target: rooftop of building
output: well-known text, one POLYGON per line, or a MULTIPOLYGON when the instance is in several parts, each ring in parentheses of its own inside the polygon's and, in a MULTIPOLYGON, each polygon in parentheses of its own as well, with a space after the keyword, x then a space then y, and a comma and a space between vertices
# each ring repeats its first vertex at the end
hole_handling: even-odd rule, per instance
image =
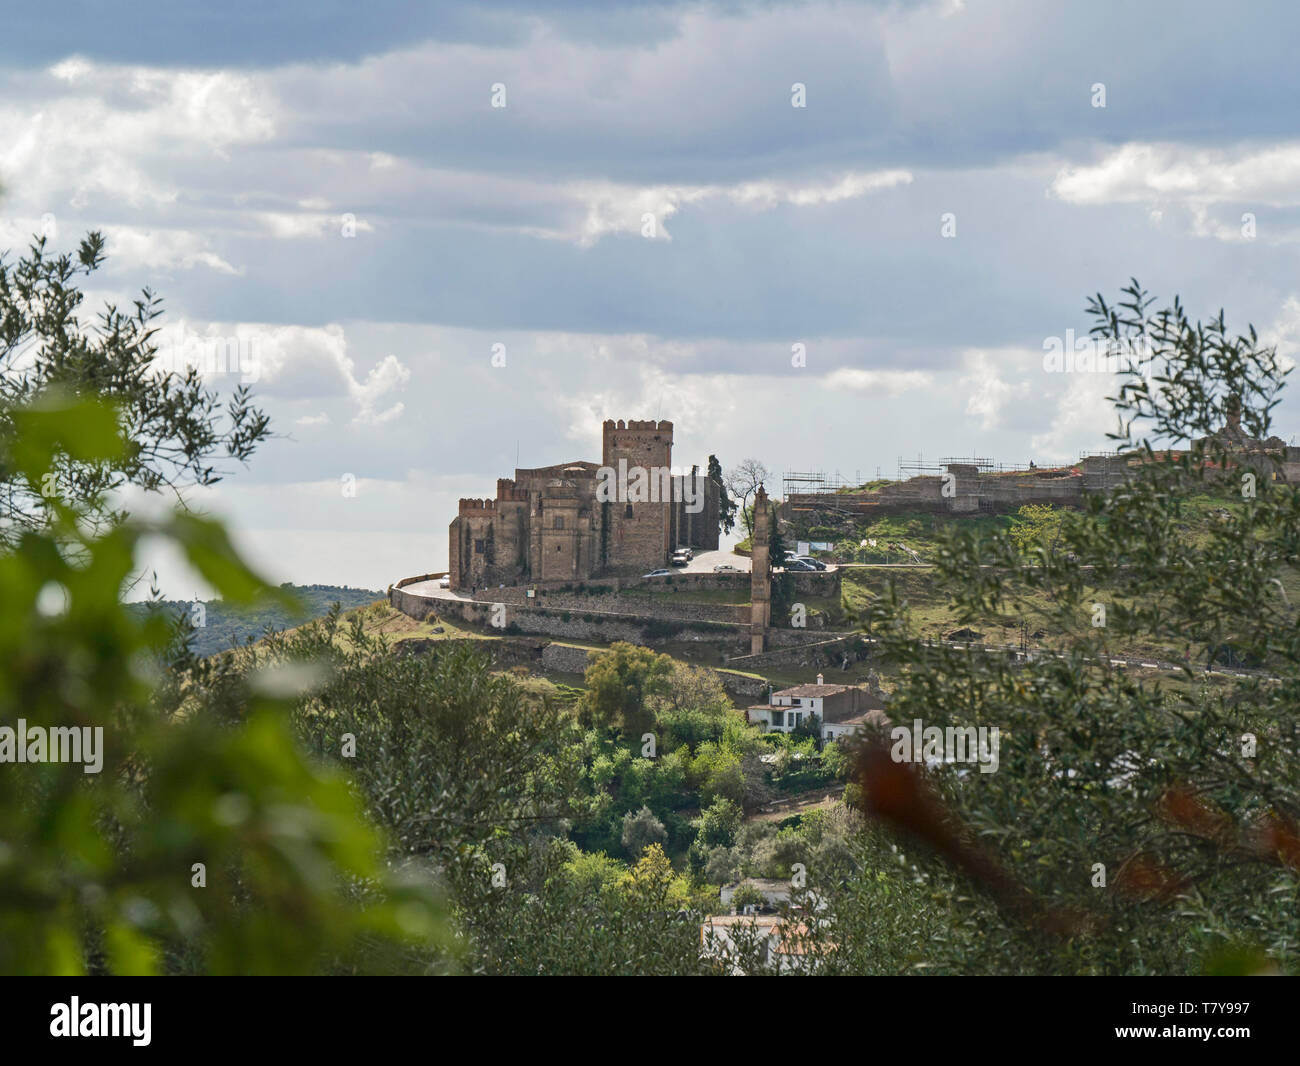
POLYGON ((854 686, 819 683, 821 684, 805 684, 792 687, 773 692, 773 697, 820 698, 848 691, 854 686))
POLYGON ((753 878, 749 877, 728 884, 723 888, 737 889, 743 886, 750 886, 764 892, 775 892, 790 893, 791 889, 789 881, 780 879, 753 878))

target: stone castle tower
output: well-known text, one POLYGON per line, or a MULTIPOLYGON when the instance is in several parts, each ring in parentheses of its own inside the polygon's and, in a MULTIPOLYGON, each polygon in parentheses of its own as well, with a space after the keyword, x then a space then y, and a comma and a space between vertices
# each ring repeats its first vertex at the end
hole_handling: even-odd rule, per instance
POLYGON ((760 485, 755 495, 753 514, 754 519, 751 556, 751 653, 756 654, 766 650, 767 629, 770 625, 771 595, 770 525, 771 511, 764 487, 760 485))
MULTIPOLYGON (((610 509, 604 527, 608 530, 607 557, 619 560, 619 567, 648 570, 664 566, 674 547, 673 538, 674 516, 670 507, 661 502, 616 502, 601 505, 610 509)), ((671 469, 673 425, 670 421, 607 420, 603 423, 602 442, 602 465, 621 472, 635 468, 665 473, 671 469)))

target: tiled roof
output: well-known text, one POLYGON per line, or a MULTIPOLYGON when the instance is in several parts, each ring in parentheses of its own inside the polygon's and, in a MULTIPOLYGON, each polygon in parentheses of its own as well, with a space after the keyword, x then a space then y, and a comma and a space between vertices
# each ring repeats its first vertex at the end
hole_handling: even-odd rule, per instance
POLYGON ((773 696, 804 697, 823 697, 847 691, 852 687, 846 685, 810 684, 805 684, 781 690, 773 693, 773 696))

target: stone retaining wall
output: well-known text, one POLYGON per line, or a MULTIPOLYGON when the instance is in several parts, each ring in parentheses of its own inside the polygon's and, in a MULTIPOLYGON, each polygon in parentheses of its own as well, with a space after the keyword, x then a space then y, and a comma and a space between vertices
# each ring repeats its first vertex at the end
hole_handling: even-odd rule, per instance
POLYGON ((596 612, 683 621, 749 622, 749 605, 709 603, 693 603, 686 600, 676 600, 671 596, 652 596, 626 592, 593 596, 555 590, 537 589, 535 596, 529 598, 525 587, 491 589, 479 592, 473 598, 478 602, 498 602, 529 608, 548 608, 580 613, 596 612))
POLYGON ((748 638, 748 625, 729 622, 651 618, 606 612, 520 606, 499 601, 468 601, 451 598, 429 598, 416 596, 394 586, 389 595, 390 605, 419 621, 435 616, 461 620, 471 624, 499 629, 506 633, 530 633, 564 638, 605 642, 620 640, 643 644, 673 639, 686 639, 740 645, 748 638))
POLYGON ((851 661, 861 661, 867 657, 865 647, 859 649, 856 644, 860 634, 850 634, 818 642, 775 648, 761 653, 729 657, 726 665, 737 669, 752 670, 779 665, 818 666, 840 669, 845 653, 849 655, 851 661))
POLYGON ((591 653, 588 649, 550 642, 542 650, 541 661, 544 669, 573 674, 583 674, 589 665, 591 653))

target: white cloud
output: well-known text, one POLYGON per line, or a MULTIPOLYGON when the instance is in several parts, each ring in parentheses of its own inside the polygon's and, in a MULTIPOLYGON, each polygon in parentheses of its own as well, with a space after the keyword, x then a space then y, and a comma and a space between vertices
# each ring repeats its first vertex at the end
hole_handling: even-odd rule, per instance
POLYGON ((355 421, 372 424, 380 424, 391 421, 401 415, 405 404, 398 402, 382 410, 377 409, 382 397, 406 384, 410 378, 410 371, 395 356, 390 354, 368 373, 364 382, 357 382, 351 371, 351 360, 347 361, 346 369, 349 393, 359 406, 355 421))
POLYGON ((1000 428, 1002 409, 1010 401, 1026 397, 1030 390, 1030 382, 1023 380, 1013 383, 1003 380, 997 364, 1010 362, 1021 370, 1033 363, 1035 357, 1016 350, 995 352, 973 349, 962 354, 966 372, 956 387, 967 395, 966 413, 979 418, 982 431, 1000 428))
MULTIPOLYGON (((320 327, 250 323, 207 323, 199 328, 182 319, 160 328, 157 338, 160 364, 174 370, 181 364, 196 365, 212 374, 229 374, 232 380, 255 384, 259 394, 291 402, 313 400, 350 401, 354 422, 380 425, 399 417, 405 408, 401 401, 384 406, 391 395, 410 381, 410 370, 393 354, 386 355, 361 378, 349 349, 345 329, 336 323, 320 327)), ((297 424, 310 425, 329 421, 327 412, 298 418, 297 424)))
POLYGON ((106 201, 137 207, 169 205, 179 199, 180 187, 167 179, 171 162, 184 156, 192 161, 222 159, 231 146, 268 141, 276 131, 270 100, 255 78, 228 71, 207 72, 110 66, 71 57, 48 70, 48 91, 37 101, 12 98, 0 108, 0 180, 18 202, 42 212, 106 201))
MULTIPOLYGON (((305 211, 298 213, 274 212, 259 212, 256 216, 272 236, 281 239, 320 238, 338 236, 342 233, 344 221, 342 214, 327 214, 316 211, 305 211)), ((373 232, 374 228, 369 221, 355 218, 351 219, 355 232, 373 232)))
POLYGON ((587 246, 607 235, 617 233, 642 234, 646 213, 654 216, 656 239, 671 240, 664 223, 686 206, 702 206, 712 202, 726 202, 739 207, 757 211, 771 210, 779 206, 814 207, 862 197, 874 192, 909 183, 914 179, 905 169, 867 172, 851 172, 830 180, 797 182, 767 180, 724 185, 630 187, 607 183, 576 185, 567 190, 570 196, 585 205, 585 215, 579 231, 567 230, 554 231, 549 235, 576 240, 587 246))
POLYGON ((1093 446, 1105 431, 1114 427, 1115 415, 1113 406, 1105 397, 1114 394, 1116 383, 1112 375, 1093 373, 1068 374, 1066 388, 1060 393, 1050 429, 1032 436, 1031 447, 1033 452, 1051 461, 1068 462, 1076 460, 1082 448, 1093 446))
POLYGON ((851 391, 881 393, 890 396, 896 396, 907 391, 928 388, 933 385, 933 377, 929 372, 919 371, 881 370, 850 368, 842 368, 828 374, 822 381, 824 387, 833 391, 847 390, 851 391))
POLYGON ((111 256, 115 266, 156 270, 191 269, 201 265, 222 274, 239 275, 243 269, 237 268, 209 248, 207 240, 199 234, 183 230, 111 225, 104 225, 101 229, 106 239, 106 253, 111 256))
POLYGON ((1233 149, 1209 149, 1177 144, 1131 143, 1116 149, 1096 164, 1062 167, 1051 184, 1051 193, 1065 202, 1082 205, 1126 203, 1251 204, 1280 207, 1300 205, 1300 144, 1288 142, 1265 147, 1246 146, 1233 149))

